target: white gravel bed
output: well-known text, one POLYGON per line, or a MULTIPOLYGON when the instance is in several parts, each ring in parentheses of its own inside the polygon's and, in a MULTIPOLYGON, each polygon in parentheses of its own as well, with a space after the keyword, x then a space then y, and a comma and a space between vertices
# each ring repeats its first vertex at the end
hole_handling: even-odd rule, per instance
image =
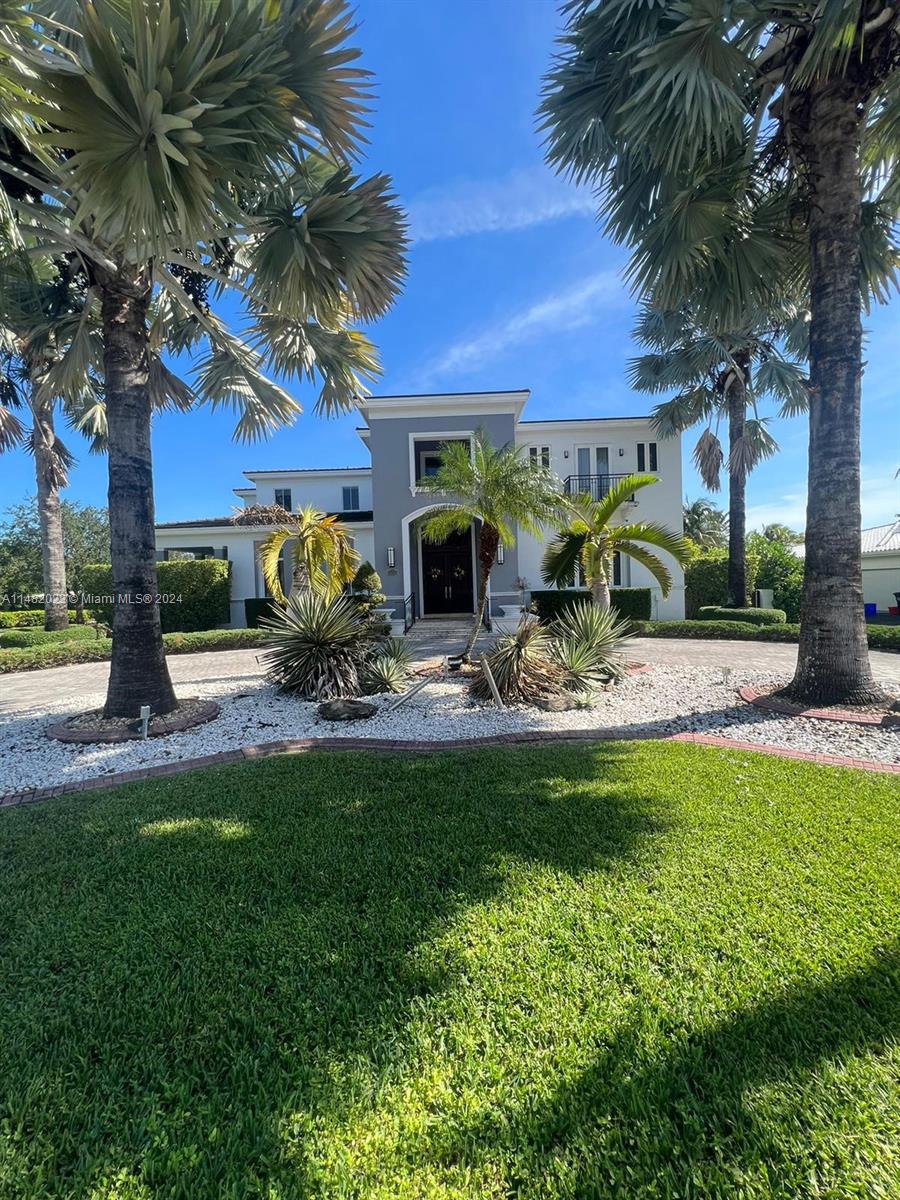
POLYGON ((219 718, 196 729, 142 742, 82 746, 59 743, 45 737, 46 726, 65 715, 97 706, 98 696, 67 696, 65 701, 50 701, 25 713, 0 715, 0 794, 197 757, 280 739, 344 737, 438 741, 537 730, 619 729, 623 731, 702 732, 766 745, 889 762, 900 762, 900 730, 784 717, 758 710, 738 699, 736 688, 741 685, 767 686, 787 681, 772 674, 732 673, 726 682, 723 670, 658 666, 594 697, 590 706, 561 713, 545 713, 525 706, 502 710, 471 702, 464 681, 436 679, 397 712, 384 711, 395 697, 373 697, 382 711, 369 720, 347 723, 321 721, 314 705, 281 695, 255 672, 243 678, 215 678, 180 687, 182 693, 217 699, 223 709, 219 718))

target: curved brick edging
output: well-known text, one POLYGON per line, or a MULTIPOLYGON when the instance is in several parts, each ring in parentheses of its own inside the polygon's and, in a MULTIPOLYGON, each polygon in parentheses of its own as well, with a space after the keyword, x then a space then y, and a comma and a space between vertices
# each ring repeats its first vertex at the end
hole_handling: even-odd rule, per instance
POLYGON ((774 756, 824 765, 849 767, 879 773, 900 774, 900 764, 795 750, 711 735, 684 732, 676 734, 630 731, 626 729, 599 730, 533 731, 450 741, 408 741, 344 737, 297 739, 270 742, 161 765, 75 781, 55 786, 0 795, 0 809, 76 793, 109 789, 132 782, 152 780, 210 766, 232 764, 280 755, 321 751, 363 751, 423 754, 501 746, 553 743, 595 743, 615 741, 667 741, 696 744, 774 756))
MULTIPOLYGON (((213 701, 190 697, 179 700, 179 708, 168 714, 151 718, 148 728, 148 738, 155 738, 189 730, 213 720, 220 714, 220 705, 213 701), (194 704, 191 712, 185 712, 184 707, 188 703, 194 704)), ((119 743, 143 739, 136 719, 129 728, 93 729, 73 727, 71 721, 77 717, 49 726, 44 733, 48 738, 65 743, 86 745, 119 743)))
POLYGON ((896 726, 900 726, 900 714, 864 712, 855 712, 851 710, 812 708, 808 708, 783 698, 773 696, 750 686, 742 686, 737 689, 740 697, 757 708, 787 716, 797 716, 810 719, 890 728, 896 726))

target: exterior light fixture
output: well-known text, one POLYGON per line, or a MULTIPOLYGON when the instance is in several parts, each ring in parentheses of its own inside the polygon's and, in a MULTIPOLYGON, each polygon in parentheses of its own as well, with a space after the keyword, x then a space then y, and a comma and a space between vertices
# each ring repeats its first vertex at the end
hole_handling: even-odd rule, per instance
POLYGON ((619 457, 623 457, 625 452, 624 453, 624 448, 620 447, 618 451, 619 457))
POLYGON ((503 564, 505 560, 505 549, 503 543, 499 541, 498 546, 496 560, 498 564, 503 564))
POLYGON ((392 545, 387 548, 387 565, 392 570, 395 566, 395 549, 392 545))

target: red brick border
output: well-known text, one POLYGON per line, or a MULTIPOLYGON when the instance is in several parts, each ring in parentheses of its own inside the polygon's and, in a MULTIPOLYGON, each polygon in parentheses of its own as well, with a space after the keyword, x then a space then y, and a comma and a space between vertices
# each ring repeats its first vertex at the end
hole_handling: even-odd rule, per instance
MULTIPOLYGON (((189 730, 213 720, 220 714, 220 705, 214 701, 200 700, 195 697, 182 697, 179 702, 179 708, 164 716, 151 718, 148 730, 148 738, 154 738, 189 730), (184 707, 188 702, 196 705, 190 713, 184 713, 184 707)), ((75 727, 70 723, 78 717, 49 726, 44 733, 48 738, 65 743, 93 745, 119 743, 142 739, 137 718, 128 728, 123 727, 93 730, 75 727)))
POLYGON ((606 730, 529 731, 477 738, 440 741, 410 741, 345 737, 297 739, 275 741, 175 762, 40 788, 33 788, 0 796, 0 808, 35 802, 63 795, 108 789, 132 782, 152 780, 200 768, 255 760, 280 755, 322 751, 362 751, 425 754, 500 746, 552 743, 596 743, 612 741, 656 740, 690 743, 834 766, 850 767, 878 773, 900 774, 900 764, 794 750, 711 735, 686 732, 674 734, 630 731, 626 727, 606 730))
POLYGON ((780 697, 773 696, 750 686, 742 686, 737 690, 741 698, 755 707, 787 716, 794 716, 825 721, 840 722, 870 726, 891 727, 900 725, 900 713, 886 713, 882 714, 830 708, 808 708, 780 697))

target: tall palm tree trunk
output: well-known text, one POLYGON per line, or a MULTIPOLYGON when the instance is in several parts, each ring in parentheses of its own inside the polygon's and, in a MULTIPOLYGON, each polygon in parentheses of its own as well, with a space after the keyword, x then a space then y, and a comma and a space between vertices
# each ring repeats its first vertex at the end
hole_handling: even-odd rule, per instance
POLYGON ((592 604, 602 611, 609 611, 611 604, 611 597, 607 573, 604 565, 599 565, 591 578, 592 604))
POLYGON ((804 584, 798 664, 789 692, 806 703, 865 703, 882 697, 869 666, 864 616, 861 561, 860 470, 860 387, 862 364, 860 269, 860 146, 863 115, 861 91, 850 74, 824 82, 813 88, 804 139, 811 195, 809 215, 811 308, 810 339, 809 469, 804 584))
MULTIPOLYGON (((39 523, 40 528, 45 617, 44 627, 48 630, 60 630, 68 627, 68 606, 61 510, 54 450, 55 436, 53 420, 52 403, 39 403, 33 400, 31 407, 33 422, 33 440, 39 523)), ((39 384, 33 374, 31 383, 33 395, 39 384)))
POLYGON ((483 623, 487 599, 487 592, 490 574, 496 559, 499 543, 499 533, 491 524, 482 524, 479 535, 478 557, 479 561, 479 578, 476 607, 476 612, 467 642, 463 652, 463 657, 468 658, 474 646, 483 623))
POLYGON ((108 434, 109 486, 108 490, 114 606, 112 660, 104 715, 111 717, 138 717, 141 705, 149 705, 153 714, 165 714, 177 706, 165 659, 162 640, 155 555, 153 487, 150 436, 149 358, 146 317, 151 288, 143 277, 128 278, 122 271, 103 280, 101 289, 108 434))
POLYGON ((731 379, 728 396, 729 456, 729 542, 727 596, 728 605, 732 607, 745 607, 747 600, 746 543, 746 470, 735 454, 736 446, 744 438, 746 413, 746 363, 737 361, 743 375, 731 379))

